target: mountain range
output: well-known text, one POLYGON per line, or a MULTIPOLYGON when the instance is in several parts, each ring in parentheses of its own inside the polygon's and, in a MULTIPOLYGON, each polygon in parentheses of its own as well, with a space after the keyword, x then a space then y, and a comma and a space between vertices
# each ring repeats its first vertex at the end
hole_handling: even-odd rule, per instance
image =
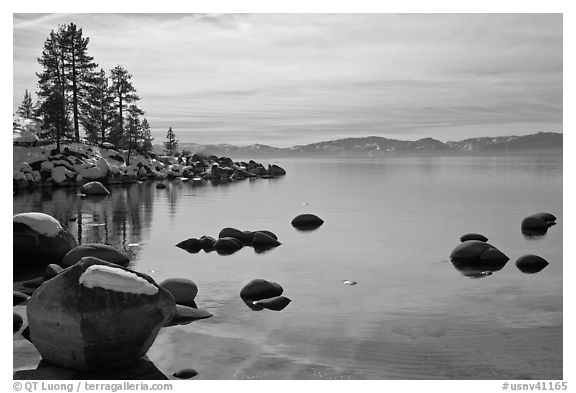
MULTIPOLYGON (((311 157, 315 156, 360 157, 375 157, 392 154, 423 154, 469 152, 504 152, 522 149, 561 149, 563 144, 563 133, 540 132, 535 134, 516 136, 484 137, 471 138, 460 141, 442 142, 432 138, 425 138, 414 141, 406 141, 374 136, 355 138, 346 138, 284 148, 280 148, 259 144, 244 146, 238 146, 226 144, 204 145, 193 143, 179 143, 179 150, 189 150, 192 154, 201 153, 219 156, 242 157, 277 157, 302 156, 311 157)), ((154 151, 159 154, 163 153, 163 145, 154 145, 154 151)))

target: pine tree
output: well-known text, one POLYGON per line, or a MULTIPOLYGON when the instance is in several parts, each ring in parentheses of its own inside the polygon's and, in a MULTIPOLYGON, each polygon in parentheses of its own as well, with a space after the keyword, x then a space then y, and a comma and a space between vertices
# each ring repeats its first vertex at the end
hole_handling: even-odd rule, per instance
POLYGON ((26 88, 22 103, 18 109, 17 114, 22 117, 27 118, 29 119, 33 117, 34 113, 34 106, 32 102, 32 97, 26 88))
POLYGON ((65 49, 62 45, 62 41, 57 33, 52 30, 44 44, 42 55, 38 60, 43 69, 42 73, 37 73, 38 79, 40 104, 38 108, 38 113, 42 118, 44 128, 51 130, 52 137, 56 138, 57 150, 60 150, 60 139, 69 131, 70 127, 66 103, 66 80, 65 49))
POLYGON ((137 150, 139 144, 142 140, 142 126, 140 121, 139 116, 145 113, 139 108, 133 104, 128 107, 127 112, 127 117, 126 142, 128 150, 127 165, 130 165, 130 158, 132 151, 137 150))
POLYGON ((92 142, 97 142, 104 143, 108 132, 111 126, 114 115, 113 102, 113 98, 110 94, 108 80, 102 68, 98 73, 94 74, 92 78, 88 81, 86 86, 87 96, 85 100, 81 103, 81 111, 82 115, 80 119, 82 125, 85 130, 88 140, 92 142))
POLYGON ((117 145, 122 144, 124 139, 124 112, 130 103, 136 102, 140 99, 136 93, 136 90, 130 81, 132 77, 122 66, 119 65, 112 69, 110 78, 111 80, 110 93, 114 100, 114 107, 117 113, 110 135, 110 142, 117 145))
POLYGON ((141 153, 147 153, 152 151, 152 142, 154 139, 151 134, 150 126, 146 118, 145 117, 142 121, 141 125, 142 131, 142 140, 141 153))
POLYGON ((175 134, 170 126, 166 136, 167 140, 168 141, 164 142, 165 150, 167 155, 173 156, 176 154, 178 146, 178 141, 175 136, 175 134))
POLYGON ((87 55, 87 48, 90 38, 83 38, 82 28, 78 29, 74 22, 66 26, 60 26, 59 33, 63 48, 65 53, 66 71, 66 78, 69 84, 67 88, 71 93, 71 98, 70 107, 72 114, 75 141, 79 141, 80 137, 79 128, 80 116, 80 105, 88 98, 88 86, 93 77, 94 71, 97 66, 93 61, 93 57, 87 55))

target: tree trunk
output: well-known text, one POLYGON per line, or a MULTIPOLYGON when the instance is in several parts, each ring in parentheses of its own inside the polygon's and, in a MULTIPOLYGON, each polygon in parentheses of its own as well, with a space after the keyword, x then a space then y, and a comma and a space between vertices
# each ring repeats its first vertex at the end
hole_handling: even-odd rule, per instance
POLYGON ((73 102, 72 100, 73 108, 73 116, 74 126, 75 140, 79 143, 80 137, 79 131, 78 116, 78 97, 77 92, 78 88, 77 81, 77 73, 75 61, 75 55, 74 46, 72 46, 72 82, 73 102))

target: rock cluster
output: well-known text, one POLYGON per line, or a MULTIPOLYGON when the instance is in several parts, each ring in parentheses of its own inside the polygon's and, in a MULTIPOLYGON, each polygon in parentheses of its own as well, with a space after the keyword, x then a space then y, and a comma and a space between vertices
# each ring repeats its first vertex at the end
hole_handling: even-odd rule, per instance
POLYGON ((249 231, 244 231, 234 228, 227 227, 222 229, 219 234, 217 239, 207 236, 203 236, 199 239, 193 238, 187 239, 175 245, 191 253, 196 253, 203 249, 206 253, 214 250, 222 255, 227 255, 232 254, 246 246, 252 246, 256 252, 263 252, 275 247, 281 245, 276 235, 272 232, 267 230, 249 231))
POLYGON ((102 195, 106 194, 104 185, 115 184, 129 184, 151 179, 161 180, 179 178, 183 179, 227 181, 235 181, 255 177, 273 177, 285 175, 287 171, 276 165, 269 165, 267 169, 261 164, 251 160, 236 162, 227 157, 205 156, 196 154, 192 156, 175 158, 167 157, 158 157, 153 154, 132 156, 128 166, 125 153, 116 150, 111 145, 89 148, 80 144, 69 144, 61 152, 44 150, 39 154, 18 165, 13 172, 13 186, 14 190, 42 187, 78 187, 94 182, 102 183, 102 187, 91 185, 82 192, 88 194, 97 192, 102 195))

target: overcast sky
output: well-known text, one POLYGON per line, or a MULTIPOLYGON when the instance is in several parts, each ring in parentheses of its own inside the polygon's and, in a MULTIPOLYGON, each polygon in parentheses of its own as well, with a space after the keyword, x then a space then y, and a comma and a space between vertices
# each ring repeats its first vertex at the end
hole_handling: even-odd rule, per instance
POLYGON ((558 14, 234 14, 211 15, 167 14, 15 14, 13 27, 14 111, 20 103, 25 89, 36 92, 39 66, 36 60, 50 31, 60 24, 76 23, 90 39, 89 53, 107 72, 117 64, 123 65, 131 74, 157 143, 165 139, 166 130, 172 126, 180 142, 248 144, 261 143, 282 147, 339 138, 375 135, 410 140, 428 136, 444 141, 479 136, 494 136, 549 131, 562 132, 562 16, 558 14))

